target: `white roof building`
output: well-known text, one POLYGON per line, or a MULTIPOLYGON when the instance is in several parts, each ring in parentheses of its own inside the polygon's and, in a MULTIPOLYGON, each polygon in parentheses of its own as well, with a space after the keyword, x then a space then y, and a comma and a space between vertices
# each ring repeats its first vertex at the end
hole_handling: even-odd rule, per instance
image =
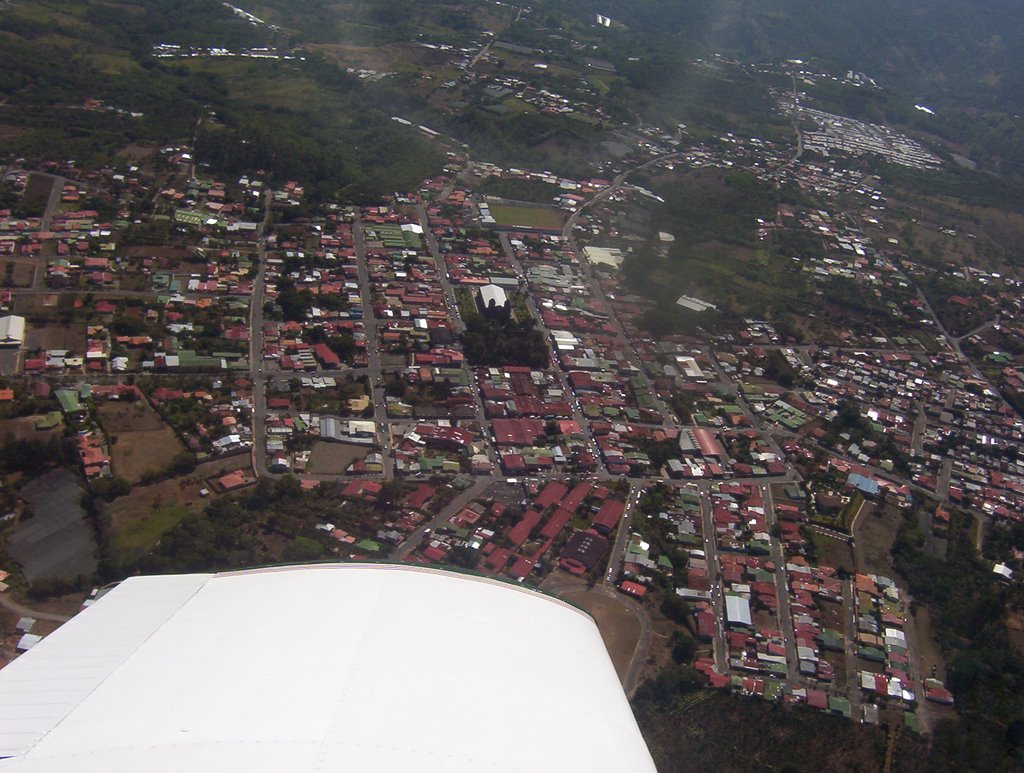
POLYGON ((0 346, 21 346, 24 342, 26 321, 24 317, 13 315, 9 315, 0 318, 0 346))
POLYGON ((484 309, 489 309, 492 305, 496 308, 504 308, 508 305, 509 301, 504 289, 493 284, 479 286, 478 291, 481 304, 484 309))
POLYGON ((286 771, 341 770, 410 771, 654 771, 654 767, 593 619, 556 598, 496 580, 414 566, 375 564, 322 564, 223 573, 129 578, 0 672, 0 757, 0 773, 8 771, 286 771))
POLYGON ((726 614, 727 622, 730 627, 735 626, 752 627, 752 621, 749 600, 741 596, 730 594, 725 594, 724 598, 726 603, 726 614))

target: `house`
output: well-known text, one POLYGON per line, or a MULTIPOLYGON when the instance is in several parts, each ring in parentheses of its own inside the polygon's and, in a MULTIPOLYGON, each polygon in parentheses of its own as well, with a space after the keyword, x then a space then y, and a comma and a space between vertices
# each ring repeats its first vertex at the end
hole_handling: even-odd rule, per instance
POLYGON ((625 505, 621 501, 615 500, 607 500, 602 506, 593 519, 592 525, 595 530, 606 535, 615 529, 625 510, 625 505))
POLYGON ((624 580, 619 584, 618 589, 623 593, 638 598, 643 598, 647 591, 647 587, 639 583, 627 580, 624 580))

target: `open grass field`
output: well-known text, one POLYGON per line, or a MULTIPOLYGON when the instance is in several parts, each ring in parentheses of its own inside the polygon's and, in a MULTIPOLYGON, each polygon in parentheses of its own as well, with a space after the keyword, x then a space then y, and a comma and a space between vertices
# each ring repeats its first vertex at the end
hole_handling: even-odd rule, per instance
POLYGON ((835 567, 845 567, 848 571, 852 571, 854 565, 852 552, 847 542, 831 537, 812 529, 813 539, 818 552, 818 561, 820 565, 835 567))
POLYGON ((199 464, 190 475, 165 480, 145 486, 135 486, 130 494, 115 500, 105 507, 111 521, 111 540, 115 554, 120 561, 128 563, 140 557, 155 546, 163 535, 189 514, 201 510, 216 494, 204 499, 200 495, 200 490, 206 488, 212 491, 207 479, 241 468, 249 468, 250 455, 242 454, 199 464))
POLYGON ((166 469, 176 455, 185 450, 175 433, 160 418, 144 399, 133 402, 106 402, 99 407, 99 419, 109 439, 114 474, 136 483, 148 472, 158 472, 166 469))
POLYGON ((516 226, 549 229, 560 229, 563 225, 563 219, 560 213, 549 207, 539 206, 535 207, 525 206, 501 205, 490 205, 490 212, 498 225, 507 227, 516 226))
POLYGON ((23 196, 23 205, 26 211, 31 214, 41 216, 45 211, 55 179, 44 175, 31 173, 28 178, 23 196))
POLYGON ((140 557, 151 548, 157 544, 161 536, 178 524, 190 512, 189 508, 173 500, 135 512, 120 519, 114 532, 113 543, 117 557, 126 564, 140 557))

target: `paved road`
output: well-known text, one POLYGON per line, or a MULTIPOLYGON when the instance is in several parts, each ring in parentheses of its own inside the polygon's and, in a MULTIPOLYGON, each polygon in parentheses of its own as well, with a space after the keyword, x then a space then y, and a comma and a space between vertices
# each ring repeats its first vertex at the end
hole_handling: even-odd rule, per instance
POLYGON ((31 609, 20 604, 14 601, 4 593, 0 593, 0 606, 15 614, 31 617, 36 619, 61 623, 70 620, 72 616, 50 613, 31 609))
MULTIPOLYGON (((420 225, 423 230, 424 242, 435 262, 449 317, 456 335, 461 335, 465 330, 465 325, 459 313, 455 289, 450 281, 444 256, 430 228, 428 216, 424 204, 419 204, 417 210, 420 225)), ((500 461, 491 439, 490 424, 485 411, 482 396, 475 382, 475 374, 466 362, 462 366, 467 375, 469 384, 474 396, 476 415, 476 420, 480 427, 485 450, 490 461, 496 468, 500 461)))
MULTIPOLYGON (((790 602, 785 560, 781 540, 772 536, 770 542, 772 559, 776 567, 775 575, 778 604, 778 620, 786 651, 787 671, 787 683, 794 688, 800 686, 799 665, 790 602)), ((763 485, 761 489, 764 501, 766 526, 770 532, 777 523, 770 485, 763 485)))
POLYGON ((363 318, 368 366, 369 383, 374 414, 374 421, 377 429, 383 460, 384 479, 394 479, 394 466, 390 426, 388 422, 377 326, 373 303, 367 258, 365 236, 361 219, 357 217, 353 225, 354 244, 357 260, 357 269, 361 301, 363 308, 363 318))
POLYGON ((923 456, 924 452, 923 445, 923 434, 927 425, 927 418, 924 412, 923 403, 919 408, 913 425, 911 446, 914 452, 919 456, 923 456))
POLYGON ((486 491, 490 485, 503 479, 495 474, 484 478, 478 478, 471 487, 460 493, 429 522, 410 534, 405 540, 392 551, 391 560, 396 561, 402 561, 416 548, 420 545, 428 532, 432 533, 456 513, 486 491))
POLYGON ((48 198, 47 205, 41 220, 41 231, 48 231, 52 220, 60 203, 63 187, 67 180, 61 176, 42 173, 34 173, 40 176, 51 178, 53 182, 50 194, 48 198))
POLYGON ((794 155, 771 174, 776 177, 784 170, 790 167, 800 159, 803 153, 802 132, 799 126, 798 118, 799 112, 799 93, 797 87, 795 75, 791 74, 792 86, 792 96, 795 109, 794 113, 793 128, 797 138, 797 146, 794 155))
POLYGON ((267 471, 266 456, 266 380, 262 355, 263 347, 263 308, 265 300, 266 244, 265 232, 271 221, 272 213, 272 191, 267 189, 264 199, 264 218, 257 228, 256 236, 258 244, 258 271, 253 283, 249 306, 250 352, 249 350, 250 379, 253 383, 252 404, 252 433, 253 437, 252 456, 253 471, 256 476, 265 475, 267 471))
POLYGON ((955 340, 958 344, 971 337, 987 331, 988 329, 1001 323, 1001 316, 997 315, 994 319, 982 324, 970 331, 962 335, 955 338, 955 340))
POLYGON ((698 486, 700 493, 703 539, 708 578, 711 589, 711 603, 715 621, 715 633, 713 641, 713 648, 716 670, 723 674, 729 673, 729 661, 724 629, 725 613, 724 595, 721 581, 716 532, 709 494, 709 484, 703 483, 698 486))
MULTIPOLYGON (((845 665, 847 685, 847 697, 850 701, 852 708, 859 708, 861 697, 859 681, 858 661, 856 653, 857 627, 856 600, 853 579, 843 581, 843 609, 845 645, 845 665)), ((853 718, 859 718, 855 712, 853 718)))
MULTIPOLYGON (((60 203, 63 187, 66 182, 65 177, 42 173, 34 173, 40 176, 51 178, 52 186, 43 215, 40 222, 40 231, 44 232, 49 231, 51 222, 60 203)), ((32 283, 30 288, 35 289, 43 288, 45 283, 47 262, 55 255, 55 248, 52 242, 45 242, 41 252, 36 256, 32 283)))
MULTIPOLYGON (((590 420, 583 414, 580 403, 569 385, 566 374, 556 361, 552 363, 552 370, 557 376, 564 395, 569 396, 573 419, 584 432, 585 440, 589 451, 593 456, 601 474, 608 474, 603 458, 593 437, 590 420)), ((550 330, 544 322, 542 315, 530 293, 525 291, 526 306, 543 336, 548 343, 551 351, 555 351, 554 339, 550 330)), ((507 233, 501 231, 499 238, 503 251, 513 266, 520 281, 521 285, 525 285, 525 270, 512 247, 507 233)))
POLYGON ((923 292, 920 288, 916 288, 918 296, 939 330, 947 340, 957 357, 968 369, 975 378, 987 385, 1003 404, 1010 410, 1013 415, 1019 415, 1016 409, 1004 399, 1000 390, 994 385, 988 379, 968 356, 963 353, 960 344, 961 338, 952 336, 944 326, 923 292))
POLYGON ((617 530, 615 542, 610 553, 608 565, 603 581, 605 585, 614 586, 624 562, 624 555, 630 532, 630 524, 637 507, 639 499, 643 492, 643 487, 630 484, 630 488, 626 496, 626 502, 625 509, 617 530))
POLYGON ((623 186, 625 180, 630 174, 648 167, 657 163, 681 156, 681 152, 676 151, 658 156, 636 165, 622 172, 614 178, 609 185, 594 194, 569 216, 563 229, 562 235, 563 239, 570 240, 574 226, 580 214, 585 210, 623 186))

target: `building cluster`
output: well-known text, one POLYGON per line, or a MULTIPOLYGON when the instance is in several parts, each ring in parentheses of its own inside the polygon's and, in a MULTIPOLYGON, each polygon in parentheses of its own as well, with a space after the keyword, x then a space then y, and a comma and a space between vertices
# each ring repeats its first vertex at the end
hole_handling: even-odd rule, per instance
POLYGON ((560 567, 572 574, 584 575, 596 569, 603 570, 602 559, 608 558, 609 540, 625 511, 626 504, 618 490, 599 483, 552 478, 539 483, 532 481, 521 484, 514 480, 495 484, 482 495, 458 511, 432 534, 428 535, 413 555, 414 559, 432 563, 453 563, 464 566, 473 566, 479 571, 521 581, 528 577, 538 583, 555 568, 560 567))

